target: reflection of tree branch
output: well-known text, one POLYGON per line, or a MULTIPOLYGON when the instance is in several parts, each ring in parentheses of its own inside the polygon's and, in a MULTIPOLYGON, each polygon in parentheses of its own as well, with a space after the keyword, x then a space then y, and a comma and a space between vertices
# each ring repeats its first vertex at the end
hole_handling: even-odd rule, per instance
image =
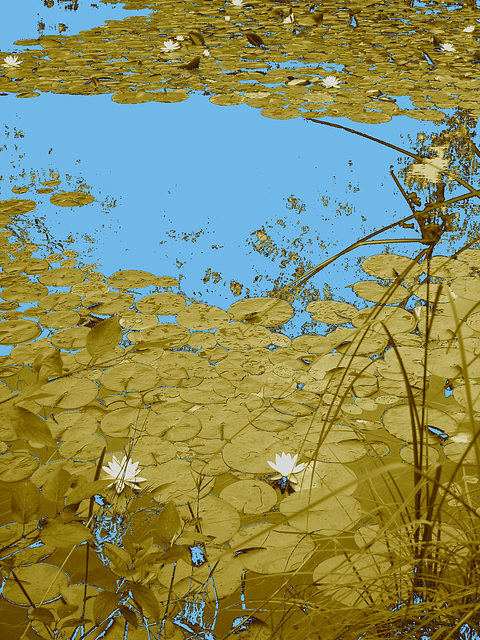
MULTIPOLYGON (((313 118, 305 118, 309 121, 328 126, 341 129, 368 139, 400 152, 413 158, 422 163, 428 162, 429 158, 425 158, 405 150, 397 146, 374 137, 343 126, 338 124, 326 122, 313 118)), ((456 176, 454 172, 447 170, 443 170, 441 171, 466 188, 472 193, 470 194, 480 196, 480 191, 476 190, 463 180, 457 176, 456 176)))
POLYGON ((47 245, 39 242, 33 242, 27 229, 22 229, 18 224, 17 220, 7 225, 7 227, 11 233, 24 243, 28 242, 34 244, 39 247, 45 248, 51 251, 59 247, 63 251, 65 246, 59 241, 52 240, 48 232, 47 228, 38 218, 34 218, 35 223, 38 231, 45 234, 47 241, 47 245), (15 226, 20 231, 20 235, 15 229, 15 226))
POLYGON ((24 238, 20 235, 9 225, 7 225, 7 228, 23 243, 25 243, 25 238, 24 238))
POLYGON ((413 214, 414 213, 415 215, 415 210, 412 203, 411 199, 410 199, 400 183, 398 179, 395 175, 393 171, 393 166, 390 166, 390 174, 395 182, 397 187, 406 201, 410 208, 413 214))
POLYGON ((454 259, 456 258, 464 251, 480 240, 480 235, 476 234, 474 238, 465 245, 455 252, 451 257, 454 259))
MULTIPOLYGON (((438 242, 443 232, 451 230, 451 220, 445 216, 441 225, 430 221, 430 213, 436 209, 443 208, 458 201, 462 201, 475 196, 480 197, 480 190, 475 189, 449 171, 443 171, 468 189, 469 193, 452 198, 446 201, 439 198, 439 202, 427 203, 422 211, 415 211, 411 201, 394 174, 391 167, 390 173, 413 213, 413 214, 368 235, 361 240, 355 242, 348 247, 296 279, 276 292, 280 296, 297 285, 304 285, 307 280, 341 256, 361 246, 372 244, 399 242, 422 242, 431 246, 438 242), (422 239, 369 240, 375 236, 396 226, 407 226, 406 224, 410 219, 415 219, 419 225, 422 233, 422 239)), ((405 154, 421 162, 427 159, 371 136, 337 124, 321 121, 314 118, 306 118, 310 121, 344 130, 366 138, 405 154)))
MULTIPOLYGON (((335 260, 345 254, 361 246, 376 244, 398 242, 426 242, 431 243, 432 241, 422 235, 422 238, 406 239, 389 239, 370 241, 373 237, 396 226, 404 226, 410 219, 416 219, 418 223, 429 212, 438 208, 443 207, 455 202, 476 196, 480 196, 480 190, 473 190, 472 188, 471 193, 455 197, 440 203, 430 203, 426 205, 424 209, 404 218, 366 236, 361 240, 357 241, 334 256, 326 260, 306 273, 299 277, 289 284, 281 288, 276 294, 280 295, 297 285, 303 285, 311 277, 333 262, 335 260)), ((477 237, 466 246, 470 246, 478 240, 477 237)), ((409 201, 407 196, 403 193, 404 197, 409 201)), ((413 209, 411 203, 409 203, 411 209, 413 209)), ((395 178, 392 172, 392 176, 395 178)))
POLYGON ((281 288, 276 294, 280 295, 297 284, 302 285, 306 282, 305 281, 320 271, 341 256, 361 246, 373 244, 377 244, 397 242, 421 242, 421 240, 416 238, 410 239, 386 239, 371 241, 369 239, 381 233, 405 222, 415 217, 415 214, 414 214, 370 234, 363 239, 355 242, 348 247, 337 254, 326 260, 303 275, 299 277, 291 283, 281 288))

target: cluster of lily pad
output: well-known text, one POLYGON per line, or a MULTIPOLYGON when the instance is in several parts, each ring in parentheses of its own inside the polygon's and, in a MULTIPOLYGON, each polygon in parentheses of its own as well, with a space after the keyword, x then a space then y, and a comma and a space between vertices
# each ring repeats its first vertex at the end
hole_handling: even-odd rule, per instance
MULTIPOLYGON (((75 268, 74 252, 35 258, 33 244, 21 253, 6 231, 0 235, 6 255, 2 313, 2 343, 16 345, 0 364, 8 400, 0 406, 6 451, 0 455, 0 481, 14 483, 14 512, 22 521, 4 533, 6 544, 17 544, 25 523, 42 537, 38 555, 61 544, 73 546, 71 566, 84 557, 83 541, 92 540, 92 530, 80 521, 64 523, 63 503, 80 505, 75 516, 84 518, 99 492, 113 515, 134 502, 152 501, 151 522, 129 507, 120 514, 131 522, 143 551, 128 543, 134 538, 105 543, 101 569, 124 578, 155 625, 168 594, 162 584, 171 584, 174 597, 181 600, 190 588, 192 574, 199 584, 208 583, 215 561, 214 586, 204 597, 208 603, 237 594, 243 581, 262 576, 282 576, 286 592, 309 562, 312 584, 323 584, 320 596, 332 609, 317 608, 316 628, 341 632, 335 625, 353 622, 358 611, 388 616, 393 598, 408 600, 420 570, 412 529, 424 523, 415 514, 411 480, 420 466, 416 453, 420 439, 428 461, 451 460, 461 471, 455 485, 442 477, 438 491, 443 502, 432 502, 433 552, 446 553, 445 531, 460 549, 458 566, 438 555, 437 566, 452 573, 453 593, 439 580, 438 597, 463 607, 463 572, 470 590, 479 581, 469 573, 475 550, 463 538, 476 535, 468 520, 476 510, 474 430, 467 414, 467 392, 460 343, 452 338, 459 327, 454 307, 465 317, 462 346, 469 368, 473 406, 478 411, 480 371, 477 356, 480 251, 464 249, 454 261, 437 255, 427 262, 389 253, 367 257, 361 265, 368 278, 352 286, 358 298, 375 304, 364 308, 334 300, 314 300, 306 307, 314 320, 333 326, 326 335, 308 334, 291 338, 270 328, 283 326, 294 314, 291 305, 279 296, 238 300, 226 310, 186 300, 168 289, 179 284, 176 279, 132 270, 105 276, 75 268), (318 536, 340 539, 351 532, 356 544, 317 562, 318 536), (395 495, 388 477, 368 500, 364 494, 373 473, 395 458, 395 495), (117 447, 118 437, 127 449, 102 468, 106 478, 99 481, 104 453, 117 447), (38 523, 48 496, 58 503, 57 514, 38 523), (201 567, 193 563, 189 552, 202 541, 206 559, 201 567), (38 303, 23 316, 13 302, 26 299, 38 303), (158 535, 157 516, 164 528, 161 539, 144 538, 139 517, 148 522, 145 536, 158 535), (427 316, 428 302, 437 293, 438 312, 433 322, 427 316), (419 415, 428 408, 428 423, 412 421, 409 404, 419 415), (158 290, 135 301, 133 292, 150 285, 158 290), (282 501, 274 488, 289 489, 292 482, 298 490, 282 501), (400 303, 413 297, 420 301, 417 311, 400 303), (50 450, 36 456, 45 445, 58 452, 58 458, 49 462, 50 450), (14 449, 25 439, 35 452, 14 449), (427 272, 443 284, 430 282, 430 289, 423 280, 427 272), (159 322, 159 316, 176 316, 176 322, 159 322), (51 328, 49 338, 40 338, 42 327, 51 328), (167 564, 181 559, 172 575, 167 564), (393 511, 406 519, 397 527, 393 511), (48 287, 71 287, 69 292, 53 291, 48 287), (24 498, 36 495, 36 509, 24 498), (399 274, 409 269, 401 284, 396 283, 399 274), (102 495, 107 484, 116 495, 102 495), (453 392, 447 397, 441 390, 447 385, 453 392), (360 592, 369 594, 365 608, 360 592), (196 515, 186 506, 198 504, 196 515), (161 555, 142 558, 146 551, 161 555), (50 265, 65 258, 58 269, 50 265), (194 526, 200 517, 201 533, 194 526)), ((22 581, 29 596, 33 572, 58 570, 40 561, 32 565, 32 550, 24 549, 14 556, 13 574, 6 577, 6 594, 18 607, 28 604, 13 576, 22 581)), ((123 594, 115 581, 112 593, 98 586, 86 604, 97 611, 108 596, 114 604, 107 614, 113 616, 123 594)), ((15 199, 1 204, 5 215, 33 210, 35 202, 15 199)), ((69 620, 62 604, 48 604, 50 628, 69 620)), ((53 203, 83 202, 88 193, 55 193, 53 203)), ((137 621, 132 610, 122 603, 124 617, 137 621)), ((41 587, 32 602, 39 604, 44 593, 41 587)))
MULTIPOLYGON (((403 113, 421 120, 438 120, 444 117, 442 110, 461 105, 477 116, 478 102, 473 98, 479 83, 476 65, 479 61, 474 10, 465 7, 461 12, 437 11, 434 22, 425 19, 423 6, 408 7, 396 1, 386 11, 381 5, 353 6, 344 0, 331 7, 316 7, 297 3, 287 6, 272 6, 238 0, 215 6, 169 0, 168 7, 158 0, 151 0, 151 16, 115 22, 72 36, 43 36, 33 39, 15 41, 16 45, 25 47, 21 62, 8 55, 3 66, 12 72, 0 76, 0 91, 33 98, 43 92, 85 94, 110 93, 115 103, 180 102, 199 90, 217 105, 245 104, 260 109, 263 116, 278 119, 295 118, 346 117, 357 122, 381 123, 403 113), (411 96, 413 108, 398 106, 396 96, 411 96), (331 75, 331 65, 335 65, 337 75, 331 75), (159 47, 156 38, 159 33, 162 39, 159 47), (418 89, 412 94, 413 83, 418 89)), ((129 0, 129 8, 135 8, 138 0, 129 0)))

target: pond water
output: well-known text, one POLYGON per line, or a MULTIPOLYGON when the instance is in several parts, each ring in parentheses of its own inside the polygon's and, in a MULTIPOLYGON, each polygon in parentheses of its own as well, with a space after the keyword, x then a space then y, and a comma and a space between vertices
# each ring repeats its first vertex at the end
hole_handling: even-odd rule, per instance
MULTIPOLYGON (((244 298, 267 295, 365 236, 413 213, 409 193, 424 205, 443 194, 450 199, 478 186, 478 83, 475 77, 475 49, 478 45, 476 7, 412 2, 394 22, 388 3, 373 10, 384 14, 363 18, 360 8, 321 9, 304 3, 266 8, 262 3, 189 5, 173 2, 164 12, 158 2, 98 3, 73 0, 27 0, 9 4, 0 29, 0 58, 17 55, 21 64, 0 71, 1 126, 0 177, 1 205, 14 198, 31 201, 37 206, 14 218, 16 233, 39 247, 39 257, 51 256, 108 277, 121 270, 139 270, 179 281, 169 289, 188 300, 225 309, 244 298), (372 22, 382 22, 382 37, 393 41, 372 40, 372 22), (321 83, 328 76, 338 77, 348 89, 321 83), (338 55, 327 48, 336 40, 342 48, 338 55), (309 114, 325 123, 308 122, 302 115, 309 114), (324 51, 315 39, 322 28, 324 51), (418 155, 433 161, 421 164, 418 155)), ((361 265, 365 257, 384 252, 413 256, 425 248, 417 224, 412 228, 397 227, 382 234, 386 244, 365 245, 338 259, 311 279, 293 306, 298 313, 280 329, 290 339, 305 333, 321 333, 328 325, 313 322, 305 307, 311 300, 331 298, 365 306, 350 286, 366 277, 361 265)), ((478 197, 450 205, 458 215, 459 231, 445 234, 435 253, 449 255, 475 236, 478 197)), ((91 436, 93 452, 107 432, 113 453, 126 442, 124 424, 91 436)), ((256 452, 242 453, 245 475, 261 477, 249 462, 256 452)), ((5 319, 17 318, 35 303, 22 301, 5 319)), ((186 629, 193 629, 203 615, 184 614, 186 629)), ((135 289, 136 298, 158 291, 152 285, 135 289)), ((98 455, 84 453, 89 473, 98 455)), ((148 467, 149 452, 139 448, 139 459, 148 467)), ((351 453, 356 473, 362 475, 362 463, 351 453)), ((477 640, 471 628, 463 629, 465 639, 477 640)), ((11 344, 2 344, 0 355, 10 354, 11 344)), ((163 314, 161 322, 175 322, 175 315, 163 314)), ((248 411, 259 410, 254 397, 248 411)), ((70 440, 62 452, 75 450, 70 440)), ((42 326, 42 338, 52 331, 42 326)), ((38 471, 34 481, 44 482, 38 471)))
MULTIPOLYGON (((12 188, 29 188, 25 196, 37 202, 36 225, 29 225, 32 240, 40 244, 49 235, 78 252, 83 263, 98 264, 98 270, 107 276, 120 269, 137 269, 181 279, 181 289, 192 298, 225 308, 241 297, 265 294, 278 279, 287 284, 300 269, 307 270, 369 233, 408 214, 408 205, 388 171, 407 171, 414 177, 423 171, 419 163, 396 150, 347 132, 301 120, 266 118, 246 104, 218 107, 197 91, 182 103, 116 104, 109 95, 83 96, 44 94, 20 100, 7 92, 2 99, 4 148, 2 154, 3 194, 12 188), (63 190, 80 185, 95 197, 94 203, 78 208, 52 206, 47 193, 38 193, 51 174, 58 174, 63 190)), ((35 20, 38 34, 53 39, 62 19, 69 29, 61 35, 74 35, 106 21, 106 28, 114 28, 124 16, 152 16, 140 3, 127 3, 128 11, 116 3, 66 2, 37 2, 32 0, 9 7, 0 37, 5 53, 21 53, 23 48, 8 41, 27 41, 34 52, 35 20)), ((339 117, 330 121, 376 137, 407 151, 428 147, 430 137, 445 129, 445 125, 400 115, 380 124, 367 124, 339 117)), ((385 248, 379 245, 355 250, 317 275, 311 283, 324 296, 327 291, 339 299, 357 301, 355 294, 347 287, 363 274, 358 268, 362 258, 385 248)), ((298 335, 310 315, 301 313, 285 328, 290 336, 298 335)), ((418 231, 397 228, 380 238, 418 238, 418 231)), ((413 244, 385 244, 396 253, 411 253, 413 244)), ((441 174, 434 172, 422 190, 426 199, 441 174)), ((395 108, 413 108, 407 94, 395 98, 395 108)), ((280 68, 288 64, 292 74, 306 65, 293 60, 277 63, 280 68)), ((334 73, 343 66, 331 63, 325 67, 334 73)), ((432 156, 451 152, 430 150, 432 156)), ((446 116, 452 116, 454 109, 444 109, 446 116)), ((163 40, 156 36, 157 52, 163 40)))
POLYGON ((128 16, 148 16, 150 12, 146 10, 127 10, 121 3, 111 2, 94 2, 90 0, 18 0, 14 2, 5 3, 2 9, 2 20, 0 26, 0 47, 2 51, 8 51, 15 50, 14 41, 23 38, 36 38, 40 35, 56 35, 62 33, 69 35, 77 34, 81 31, 96 27, 108 20, 121 20, 128 16))
MULTIPOLYGON (((121 269, 137 269, 181 279, 181 289, 190 297, 225 308, 246 295, 263 295, 277 278, 291 282, 296 269, 312 267, 371 232, 408 215, 408 207, 388 171, 392 165, 397 173, 422 166, 398 151, 347 132, 297 119, 280 121, 266 118, 247 105, 224 107, 211 104, 206 97, 198 95, 178 104, 117 105, 107 96, 84 97, 46 94, 24 101, 9 95, 2 98, 4 130, 2 193, 5 200, 12 188, 29 188, 23 196, 36 201, 35 224, 27 223, 32 241, 42 245, 50 237, 63 244, 63 248, 77 251, 83 264, 97 264, 97 271, 107 276, 121 269), (42 187, 52 174, 60 176, 62 190, 74 190, 81 184, 96 200, 82 207, 54 207, 42 187)), ((442 130, 441 125, 401 116, 381 125, 358 124, 341 117, 334 122, 385 141, 407 151, 442 130)), ((327 290, 336 298, 354 302, 359 298, 347 287, 364 275, 359 269, 361 258, 382 251, 382 246, 359 248, 318 274, 311 283, 324 295, 327 290)), ((310 316, 299 307, 296 319, 286 329, 290 336, 298 335, 310 316)), ((418 238, 417 231, 396 228, 380 238, 418 238)), ((386 243, 394 253, 409 254, 411 245, 386 243)))
MULTIPOLYGON (((8 198, 8 188, 29 186, 25 196, 38 203, 35 217, 43 223, 38 229, 30 226, 32 241, 45 243, 46 233, 79 253, 83 262, 99 264, 98 271, 108 276, 120 269, 138 269, 181 278, 182 290, 190 296, 225 308, 247 293, 255 296, 268 289, 276 278, 308 263, 314 266, 366 234, 408 214, 408 208, 389 174, 390 166, 404 170, 407 160, 397 151, 339 130, 320 126, 297 119, 284 121, 269 120, 248 106, 218 107, 199 95, 179 104, 116 105, 108 97, 56 96, 49 94, 23 102, 10 95, 2 100, 6 136, 1 161, 11 174, 3 174, 3 192, 8 198), (82 208, 53 207, 47 194, 38 192, 51 173, 59 174, 64 191, 83 183, 96 200, 82 208), (232 291, 232 283, 243 285, 232 291), (262 243, 261 233, 269 236, 262 243)), ((402 117, 383 125, 358 125, 354 128, 409 150, 418 137, 438 131, 439 126, 402 117)), ((359 257, 378 252, 378 247, 355 251, 316 277, 315 285, 322 291, 326 284, 338 295, 351 300, 356 296, 345 287, 355 281, 359 257)), ((417 237, 415 231, 397 230, 380 236, 386 238, 417 237)), ((345 126, 353 124, 343 117, 337 121, 345 126)), ((404 252, 407 245, 397 245, 394 250, 404 252)))

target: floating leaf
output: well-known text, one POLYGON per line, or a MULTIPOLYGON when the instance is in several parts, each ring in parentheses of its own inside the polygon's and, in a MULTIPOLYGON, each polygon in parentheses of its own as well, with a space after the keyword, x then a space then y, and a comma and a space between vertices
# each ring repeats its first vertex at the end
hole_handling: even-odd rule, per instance
POLYGON ((180 65, 178 65, 178 68, 183 69, 190 70, 197 69, 200 67, 200 63, 201 57, 199 56, 195 56, 192 60, 187 63, 180 65))
POLYGON ((229 349, 242 348, 247 349, 249 348, 264 347, 270 344, 271 338, 270 332, 262 326, 254 326, 250 324, 237 322, 232 322, 226 326, 219 328, 215 334, 218 344, 229 349))
POLYGON ((292 306, 286 301, 281 299, 260 297, 261 298, 251 298, 237 302, 231 305, 228 311, 232 318, 237 321, 245 321, 251 324, 256 324, 268 327, 275 327, 284 324, 293 317, 294 313, 292 306))
POLYGON ((359 310, 357 315, 353 318, 352 323, 357 327, 363 327, 368 324, 376 332, 386 335, 385 326, 386 325, 391 335, 413 331, 417 323, 414 316, 411 312, 399 307, 392 307, 388 306, 384 307, 372 306, 359 310))
POLYGON ((174 103, 181 102, 187 99, 189 95, 188 91, 184 90, 170 90, 168 91, 161 91, 154 93, 150 94, 152 99, 158 102, 167 103, 174 103))
MULTIPOLYGON (((402 404, 390 407, 386 409, 382 417, 382 421, 386 429, 393 435, 408 442, 414 442, 409 408, 407 404, 402 404)), ((429 407, 427 416, 428 424, 439 428, 447 434, 452 435, 456 433, 458 429, 458 424, 454 417, 445 412, 435 408, 429 407)), ((441 440, 434 435, 429 436, 433 444, 441 440)), ((418 439, 421 435, 418 430, 418 426, 416 423, 415 427, 418 439)))
POLYGON ((327 591, 329 597, 341 602, 343 606, 350 607, 357 609, 371 606, 371 601, 366 602, 362 597, 361 593, 367 583, 369 596, 374 602, 382 600, 385 594, 385 587, 382 577, 389 574, 390 562, 383 555, 370 553, 365 554, 358 553, 346 555, 342 554, 323 560, 315 566, 313 579, 327 591))
POLYGON ((57 406, 66 409, 72 409, 82 407, 90 403, 93 399, 97 397, 98 388, 92 380, 73 376, 69 378, 61 378, 42 385, 37 389, 32 390, 24 396, 26 399, 33 400, 37 403, 43 406, 57 406))
POLYGON ((49 291, 43 284, 32 282, 15 285, 5 287, 1 293, 1 297, 5 300, 14 300, 18 302, 33 302, 44 296, 49 291))
POLYGON ((409 270, 405 277, 413 277, 419 275, 422 269, 420 265, 411 258, 390 253, 371 256, 365 259, 362 264, 363 270, 368 274, 382 279, 395 278, 404 272, 408 267, 409 270))
POLYGON ((358 313, 358 309, 353 305, 335 301, 316 300, 308 304, 306 310, 313 315, 313 319, 317 321, 332 324, 341 324, 350 322, 358 313))
POLYGON ((131 341, 143 346, 157 346, 171 349, 183 346, 188 343, 190 335, 190 330, 173 323, 160 323, 155 326, 147 328, 135 333, 131 332, 126 335, 131 341))
POLYGON ((38 323, 28 320, 4 320, 0 321, 0 345, 9 345, 22 343, 31 341, 41 335, 42 331, 38 323))
POLYGON ((284 515, 289 517, 289 526, 302 531, 311 532, 315 531, 324 535, 334 535, 350 529, 362 515, 360 504, 356 499, 349 495, 326 495, 323 488, 309 490, 297 491, 280 504, 280 510, 284 515))
POLYGON ((6 214, 10 216, 22 215, 28 213, 32 211, 36 208, 37 204, 32 200, 23 200, 14 198, 9 200, 0 200, 0 213, 6 214))
POLYGON ((256 47, 260 47, 264 46, 264 43, 261 37, 257 34, 253 32, 246 32, 245 35, 249 43, 256 47))
POLYGON ((194 303, 180 311, 177 315, 177 322, 181 325, 186 327, 191 330, 205 330, 216 329, 229 323, 230 319, 228 313, 217 307, 198 303, 194 303))
POLYGON ((113 94, 112 99, 113 101, 119 104, 140 104, 152 101, 158 98, 156 97, 162 94, 156 93, 152 93, 141 90, 139 91, 133 91, 113 94))
POLYGON ((161 292, 163 293, 152 294, 139 299, 135 305, 137 310, 143 313, 154 313, 157 315, 175 315, 183 310, 186 305, 185 299, 180 295, 170 292, 161 292))
POLYGON ((16 452, 14 453, 6 453, 0 456, 0 481, 5 482, 17 482, 31 477, 34 471, 38 468, 39 464, 38 458, 30 453, 22 452, 16 452))
POLYGON ((188 31, 188 36, 193 44, 196 45, 200 45, 204 46, 205 45, 205 41, 203 36, 200 32, 196 31, 188 31))
POLYGON ((149 272, 138 270, 121 270, 115 272, 107 278, 107 282, 110 287, 122 290, 146 287, 157 284, 161 280, 149 272))
POLYGON ((353 285, 353 289, 358 296, 366 300, 374 302, 381 302, 391 304, 397 303, 402 301, 409 296, 409 292, 403 285, 397 285, 389 287, 385 287, 375 281, 365 281, 361 282, 358 282, 353 285))
POLYGON ((226 542, 231 539, 234 534, 237 533, 240 527, 240 517, 236 508, 223 499, 213 495, 209 495, 202 498, 199 502, 198 511, 202 524, 202 534, 213 536, 216 543, 226 542))
POLYGON ((264 482, 256 480, 239 480, 222 490, 219 497, 233 506, 241 513, 250 514, 260 514, 272 508, 277 503, 277 496, 275 490, 269 485, 264 482))
POLYGON ((86 347, 89 353, 93 358, 97 358, 111 351, 115 348, 122 337, 122 332, 119 323, 118 317, 114 316, 103 321, 91 328, 87 336, 86 347))
POLYGON ((255 524, 241 529, 232 537, 231 546, 234 551, 254 547, 263 547, 263 549, 252 551, 240 557, 245 568, 259 574, 274 574, 294 571, 303 565, 313 551, 315 546, 310 536, 292 531, 292 527, 285 525, 277 525, 273 531, 270 524, 255 524))
MULTIPOLYGON (((41 601, 45 604, 54 600, 59 596, 62 589, 68 586, 68 576, 56 566, 43 563, 37 563, 32 565, 17 567, 15 569, 15 574, 18 579, 26 589, 28 595, 35 605, 39 605, 41 601)), ((9 601, 18 604, 25 605, 29 604, 26 597, 12 576, 9 576, 3 588, 3 595, 9 601)))
POLYGON ((211 96, 209 100, 213 104, 224 106, 232 106, 242 104, 245 100, 244 96, 237 93, 229 93, 227 94, 222 94, 211 96))
POLYGON ((155 368, 145 364, 126 362, 106 370, 101 376, 102 385, 113 391, 145 391, 153 388, 157 383, 159 376, 155 368))
POLYGON ((85 274, 80 270, 71 268, 61 267, 59 268, 55 268, 41 274, 38 279, 43 285, 58 287, 67 287, 85 281, 85 274))
POLYGON ((54 205, 67 207, 82 206, 89 204, 94 201, 94 197, 90 194, 79 191, 77 192, 61 192, 51 196, 50 200, 54 205))

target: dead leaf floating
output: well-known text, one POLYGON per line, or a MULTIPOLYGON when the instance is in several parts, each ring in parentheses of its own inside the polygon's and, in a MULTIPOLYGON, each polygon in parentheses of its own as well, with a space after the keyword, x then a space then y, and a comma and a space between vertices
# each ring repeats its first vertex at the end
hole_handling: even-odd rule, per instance
POLYGON ((191 70, 199 68, 200 64, 200 60, 201 58, 200 56, 196 56, 189 62, 178 66, 178 68, 182 69, 191 70))
POLYGON ((249 32, 245 34, 245 35, 251 45, 258 47, 262 47, 265 46, 265 45, 261 37, 253 32, 249 32))

